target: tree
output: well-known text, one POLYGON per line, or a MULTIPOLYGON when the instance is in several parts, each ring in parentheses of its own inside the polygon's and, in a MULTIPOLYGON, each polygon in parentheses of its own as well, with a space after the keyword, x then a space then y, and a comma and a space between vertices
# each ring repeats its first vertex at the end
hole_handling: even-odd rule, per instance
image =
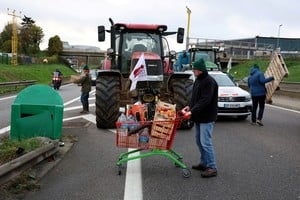
POLYGON ((27 55, 33 55, 37 54, 40 50, 39 46, 44 36, 43 31, 41 27, 34 25, 35 21, 30 18, 31 17, 24 16, 22 19, 21 26, 22 24, 21 30, 19 35, 20 41, 20 49, 21 53, 23 53, 27 55))
POLYGON ((56 36, 50 38, 48 44, 48 52, 50 56, 54 55, 58 55, 63 49, 63 44, 59 36, 58 35, 54 35, 56 36))
MULTIPOLYGON (((35 21, 30 18, 31 17, 23 16, 21 24, 23 26, 18 26, 18 52, 21 53, 28 55, 33 55, 38 54, 40 50, 39 46, 43 39, 44 35, 43 31, 41 27, 35 25, 35 21)), ((0 34, 0 50, 4 52, 10 52, 13 50, 11 49, 12 43, 12 24, 8 23, 4 28, 4 29, 0 34)))
POLYGON ((24 17, 22 19, 21 25, 24 27, 33 25, 34 23, 35 25, 35 21, 30 18, 32 17, 27 17, 25 14, 24 17))
POLYGON ((12 24, 7 24, 4 28, 4 29, 0 34, 0 51, 5 52, 11 52, 12 44, 11 46, 12 32, 12 24))

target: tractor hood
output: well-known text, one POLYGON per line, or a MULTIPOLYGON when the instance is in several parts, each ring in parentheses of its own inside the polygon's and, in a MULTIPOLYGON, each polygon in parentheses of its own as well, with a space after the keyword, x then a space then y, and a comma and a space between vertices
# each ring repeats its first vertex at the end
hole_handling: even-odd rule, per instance
POLYGON ((140 58, 143 53, 144 55, 144 56, 147 72, 147 81, 163 81, 163 64, 161 60, 161 57, 155 53, 151 52, 134 52, 132 56, 131 63, 131 71, 134 69, 140 58))
POLYGON ((161 60, 160 56, 158 54, 151 52, 134 52, 132 55, 132 60, 138 60, 141 56, 143 53, 144 55, 145 60, 161 60))

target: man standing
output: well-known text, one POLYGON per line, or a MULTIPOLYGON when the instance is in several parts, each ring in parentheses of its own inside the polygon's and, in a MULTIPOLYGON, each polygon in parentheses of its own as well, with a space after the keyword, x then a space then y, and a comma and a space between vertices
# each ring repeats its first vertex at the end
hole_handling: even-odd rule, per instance
POLYGON ((252 124, 256 124, 260 126, 263 126, 262 120, 265 106, 266 92, 265 84, 269 82, 274 80, 274 77, 265 78, 263 72, 259 70, 259 66, 256 64, 251 68, 250 73, 250 75, 248 79, 248 86, 250 89, 250 91, 252 99, 252 112, 251 116, 252 124), (259 105, 259 111, 257 117, 257 109, 259 105))
POLYGON ((201 174, 202 177, 207 178, 217 176, 217 168, 215 158, 214 148, 212 142, 212 135, 215 122, 217 118, 218 87, 216 82, 208 73, 206 69, 205 61, 202 59, 198 59, 193 65, 193 72, 196 78, 193 88, 192 96, 190 104, 183 109, 183 112, 191 116, 191 120, 195 122, 195 133, 196 143, 199 149, 200 155, 200 163, 191 167, 193 169, 202 171, 201 174))
POLYGON ((84 75, 79 79, 73 82, 76 83, 81 84, 81 104, 82 102, 83 110, 79 113, 84 114, 85 114, 89 112, 89 103, 88 99, 89 97, 89 93, 91 90, 92 83, 90 74, 89 73, 89 69, 87 65, 86 64, 83 68, 84 75))

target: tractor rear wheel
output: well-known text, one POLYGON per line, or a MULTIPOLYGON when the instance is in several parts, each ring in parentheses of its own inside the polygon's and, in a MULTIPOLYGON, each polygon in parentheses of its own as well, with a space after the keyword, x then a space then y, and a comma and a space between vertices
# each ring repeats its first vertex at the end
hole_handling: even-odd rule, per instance
MULTIPOLYGON (((176 109, 177 111, 182 109, 189 104, 190 99, 191 100, 193 85, 193 81, 187 78, 176 78, 171 81, 171 90, 173 93, 173 98, 172 100, 173 104, 176 104, 176 109)), ((188 120, 183 120, 179 128, 182 129, 188 129, 192 128, 194 124, 192 121, 188 120)))
POLYGON ((120 99, 120 85, 119 78, 116 76, 102 76, 97 79, 96 86, 96 122, 97 128, 115 128, 115 122, 116 122, 119 115, 120 99))

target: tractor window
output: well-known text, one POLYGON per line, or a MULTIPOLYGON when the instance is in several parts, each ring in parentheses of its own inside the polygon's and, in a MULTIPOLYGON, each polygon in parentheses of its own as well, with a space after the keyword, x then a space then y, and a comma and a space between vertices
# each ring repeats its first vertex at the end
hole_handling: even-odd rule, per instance
POLYGON ((214 62, 215 60, 215 56, 213 51, 208 51, 206 52, 196 52, 195 60, 197 60, 201 58, 205 60, 206 61, 214 62))
POLYGON ((125 52, 129 52, 129 54, 132 54, 135 46, 137 46, 141 47, 136 50, 140 51, 149 52, 154 52, 160 55, 160 42, 159 37, 157 34, 147 33, 125 33, 123 36, 123 42, 122 51, 125 52))
POLYGON ((131 57, 133 53, 138 51, 147 52, 153 52, 159 55, 160 57, 161 53, 160 36, 156 34, 152 33, 144 32, 128 32, 121 35, 123 36, 122 40, 117 40, 116 45, 117 49, 121 48, 121 51, 117 51, 122 58, 121 59, 121 72, 125 73, 129 73, 131 60, 131 57), (122 44, 118 45, 120 41, 122 41, 122 44))
POLYGON ((164 53, 163 51, 163 56, 168 56, 170 49, 169 51, 169 46, 167 41, 166 38, 163 38, 162 43, 163 41, 163 49, 164 53))

